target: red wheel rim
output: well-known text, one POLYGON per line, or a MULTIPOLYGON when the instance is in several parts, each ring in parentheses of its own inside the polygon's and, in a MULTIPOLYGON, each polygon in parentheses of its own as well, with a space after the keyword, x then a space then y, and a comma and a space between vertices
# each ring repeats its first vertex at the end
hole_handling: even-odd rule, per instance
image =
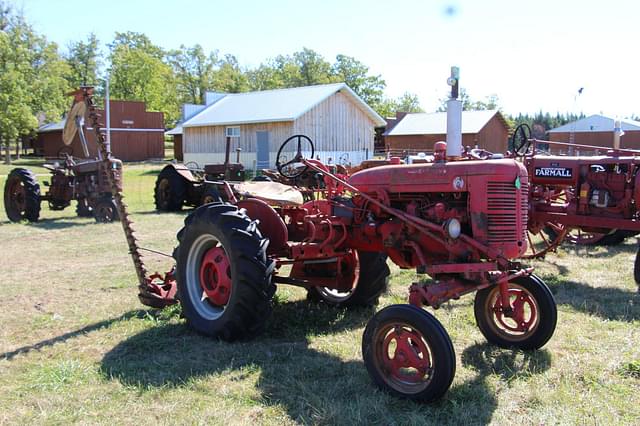
POLYGON ((381 328, 378 332, 376 338, 377 343, 376 360, 379 368, 388 383, 393 387, 404 392, 413 393, 425 388, 432 378, 432 356, 428 344, 420 332, 408 324, 400 323, 393 323, 381 328))
POLYGON ((9 187, 10 201, 14 208, 21 213, 26 209, 26 200, 24 187, 20 179, 16 179, 14 178, 9 187))
POLYGON ((206 251, 203 257, 200 269, 200 283, 203 290, 203 296, 207 298, 210 303, 219 306, 224 306, 228 303, 231 293, 232 284, 230 263, 226 253, 222 247, 213 247, 206 251))
POLYGON ((508 292, 511 305, 511 309, 504 309, 499 292, 496 292, 497 296, 492 308, 496 320, 501 328, 506 332, 518 335, 529 333, 537 324, 538 315, 535 301, 531 298, 530 294, 522 289, 514 288, 510 288, 508 292))

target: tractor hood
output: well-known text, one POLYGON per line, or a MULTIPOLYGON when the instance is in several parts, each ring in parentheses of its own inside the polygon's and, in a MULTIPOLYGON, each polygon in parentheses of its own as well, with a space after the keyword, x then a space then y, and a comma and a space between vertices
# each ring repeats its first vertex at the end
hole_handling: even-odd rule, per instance
POLYGON ((528 183, 526 168, 520 163, 512 159, 500 159, 501 160, 454 161, 443 163, 433 163, 409 165, 390 165, 377 167, 360 171, 350 177, 349 183, 365 193, 374 193, 381 190, 391 193, 422 192, 466 192, 473 184, 474 179, 480 181, 500 176, 500 180, 512 181, 519 187, 520 183, 528 183))

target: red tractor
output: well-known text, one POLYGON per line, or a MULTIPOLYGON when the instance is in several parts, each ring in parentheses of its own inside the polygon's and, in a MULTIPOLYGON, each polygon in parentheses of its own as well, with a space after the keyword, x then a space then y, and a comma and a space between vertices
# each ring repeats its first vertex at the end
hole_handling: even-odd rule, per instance
POLYGON ((515 155, 522 158, 530 179, 528 257, 541 257, 553 250, 566 238, 579 243, 588 243, 603 239, 611 241, 640 232, 640 152, 635 151, 530 139, 530 130, 527 125, 519 125, 514 134, 515 155), (550 155, 540 147, 560 147, 574 149, 598 150, 603 154, 590 156, 570 156, 550 155))
POLYGON ((557 315, 554 297, 541 279, 511 260, 522 255, 527 248, 528 176, 524 165, 512 159, 480 161, 438 161, 428 164, 382 166, 361 171, 344 180, 330 173, 325 165, 313 159, 314 148, 307 136, 295 135, 281 146, 276 164, 281 175, 293 179, 307 168, 325 177, 325 188, 316 191, 314 199, 301 204, 273 202, 264 196, 213 203, 199 207, 185 219, 185 226, 178 234, 175 277, 183 313, 189 325, 202 334, 230 341, 250 338, 261 332, 271 311, 271 301, 278 283, 306 287, 310 297, 343 306, 374 304, 385 289, 389 271, 386 265, 387 256, 401 268, 412 268, 431 277, 430 281, 410 285, 409 304, 385 307, 369 321, 362 340, 364 362, 376 385, 396 395, 428 402, 443 395, 455 377, 455 353, 446 329, 423 306, 436 308, 451 299, 476 291, 474 310, 479 329, 489 341, 500 346, 527 349, 541 348, 551 337, 555 329, 557 315), (282 165, 281 153, 294 141, 298 155, 282 165))
POLYGON ((109 179, 113 178, 120 191, 122 190, 122 161, 110 157, 106 162, 99 159, 88 159, 89 154, 83 128, 86 109, 84 103, 75 103, 67 117, 63 133, 63 141, 68 148, 77 132, 79 135, 86 158, 82 160, 75 159, 66 153, 62 153, 62 161, 44 165, 51 173, 51 180, 43 183, 49 189, 43 196, 40 191, 40 187, 34 174, 29 169, 17 168, 12 170, 7 179, 4 190, 4 201, 6 214, 11 221, 18 222, 26 219, 31 222, 38 221, 41 208, 40 203, 46 200, 51 210, 62 210, 69 206, 73 200, 77 200, 76 213, 82 217, 94 217, 97 222, 111 222, 118 219, 117 209, 112 193, 109 179))
MULTIPOLYGON (((314 145, 307 136, 297 135, 286 140, 278 152, 276 164, 280 174, 293 180, 309 171, 322 182, 308 199, 292 187, 277 182, 221 183, 228 201, 217 201, 199 207, 186 217, 184 227, 176 234, 179 242, 174 252, 176 267, 164 275, 148 275, 118 186, 112 179, 111 188, 138 278, 140 300, 148 306, 161 307, 180 302, 186 322, 199 333, 229 341, 252 338, 265 329, 277 283, 305 287, 310 298, 342 306, 374 305, 386 288, 388 275, 387 257, 402 268, 411 268, 432 278, 409 286, 408 304, 391 305, 377 312, 367 324, 361 344, 365 366, 376 385, 392 394, 420 401, 431 401, 445 394, 455 375, 455 354, 452 342, 442 324, 422 307, 438 307, 449 300, 475 291, 474 313, 479 330, 492 344, 528 350, 542 347, 554 333, 558 313, 552 293, 541 279, 512 259, 520 257, 527 248, 528 174, 523 164, 513 159, 445 161, 459 155, 437 153, 434 163, 409 165, 394 164, 362 170, 349 177, 339 177, 314 158, 314 145)), ((104 161, 109 159, 93 102, 91 88, 83 88, 76 95, 76 102, 86 103, 104 161)))

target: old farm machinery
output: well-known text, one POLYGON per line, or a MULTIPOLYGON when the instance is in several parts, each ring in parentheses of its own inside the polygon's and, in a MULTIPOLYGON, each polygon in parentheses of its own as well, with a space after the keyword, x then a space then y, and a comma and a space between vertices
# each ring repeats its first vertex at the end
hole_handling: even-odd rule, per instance
POLYGON ((63 133, 63 141, 66 146, 70 146, 77 132, 83 147, 85 159, 80 160, 62 152, 60 160, 43 166, 51 172, 50 182, 45 181, 44 185, 49 188, 45 194, 41 194, 40 187, 35 176, 30 170, 23 168, 16 168, 11 171, 6 182, 4 192, 5 211, 10 221, 17 222, 24 220, 36 222, 40 217, 41 202, 46 201, 51 210, 62 210, 69 206, 73 200, 77 200, 76 213, 82 217, 94 217, 97 222, 110 222, 118 218, 116 206, 111 191, 108 176, 113 176, 116 185, 122 190, 122 163, 119 159, 110 158, 106 161, 98 159, 90 159, 83 127, 86 108, 85 103, 74 103, 67 118, 63 133))
POLYGON ((154 190, 154 197, 156 209, 160 211, 179 211, 184 206, 196 207, 200 205, 215 201, 229 199, 221 182, 241 182, 245 180, 245 172, 244 167, 240 162, 240 148, 236 148, 237 158, 235 163, 230 162, 231 137, 226 137, 225 163, 221 164, 207 164, 202 170, 196 165, 192 167, 188 164, 169 164, 162 169, 157 178, 154 190))
POLYGON ((599 241, 619 242, 625 237, 640 232, 640 173, 640 152, 628 150, 530 139, 530 130, 527 125, 519 125, 514 134, 515 156, 521 156, 528 173, 530 181, 528 252, 526 256, 535 258, 542 257, 567 239, 573 242, 585 244, 599 241), (550 147, 597 150, 604 154, 589 156, 571 156, 549 155, 540 147, 550 147))
MULTIPOLYGON (((111 175, 111 187, 138 277, 140 301, 149 306, 162 307, 179 301, 188 326, 205 335, 229 341, 254 337, 265 329, 277 283, 305 287, 311 298, 342 306, 372 305, 385 290, 388 276, 387 257, 402 268, 412 268, 431 279, 411 284, 407 303, 389 306, 376 313, 366 326, 362 341, 363 362, 376 385, 392 394, 420 401, 432 401, 447 392, 455 373, 455 351, 445 328, 423 306, 436 307, 475 291, 474 314, 481 333, 491 342, 502 347, 536 349, 544 345, 554 333, 557 315, 554 298, 544 282, 514 260, 527 249, 528 179, 526 167, 515 159, 452 161, 461 157, 459 137, 430 164, 389 165, 363 170, 348 177, 339 177, 314 157, 314 143, 304 135, 295 135, 283 143, 275 161, 280 175, 293 180, 310 171, 324 183, 311 190, 310 198, 292 187, 275 182, 252 182, 256 190, 224 181, 220 182, 228 199, 199 206, 185 220, 174 254, 176 267, 163 276, 147 274, 120 191, 111 175), (284 159, 284 152, 295 152, 289 161, 284 159)), ((105 164, 109 159, 88 87, 76 92, 76 101, 87 104, 105 164)), ((457 103, 457 77, 452 97, 457 103)), ((453 104, 449 111, 459 111, 461 106, 453 104)))

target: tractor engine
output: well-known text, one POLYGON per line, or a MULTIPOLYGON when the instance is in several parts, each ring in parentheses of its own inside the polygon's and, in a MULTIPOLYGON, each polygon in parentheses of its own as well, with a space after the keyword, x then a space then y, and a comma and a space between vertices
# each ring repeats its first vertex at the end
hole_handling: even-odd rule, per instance
POLYGON ((488 247, 504 258, 518 258, 526 249, 526 237, 528 210, 528 175, 523 165, 513 160, 467 161, 399 166, 386 166, 360 171, 352 176, 348 182, 364 193, 410 216, 440 225, 444 231, 445 238, 431 238, 427 235, 418 233, 405 223, 388 215, 377 206, 368 203, 360 197, 354 197, 354 224, 360 232, 354 239, 360 244, 374 244, 377 239, 383 246, 377 248, 386 251, 399 266, 409 268, 432 263, 471 261, 474 255, 468 248, 456 243, 458 237, 463 234, 488 247))

